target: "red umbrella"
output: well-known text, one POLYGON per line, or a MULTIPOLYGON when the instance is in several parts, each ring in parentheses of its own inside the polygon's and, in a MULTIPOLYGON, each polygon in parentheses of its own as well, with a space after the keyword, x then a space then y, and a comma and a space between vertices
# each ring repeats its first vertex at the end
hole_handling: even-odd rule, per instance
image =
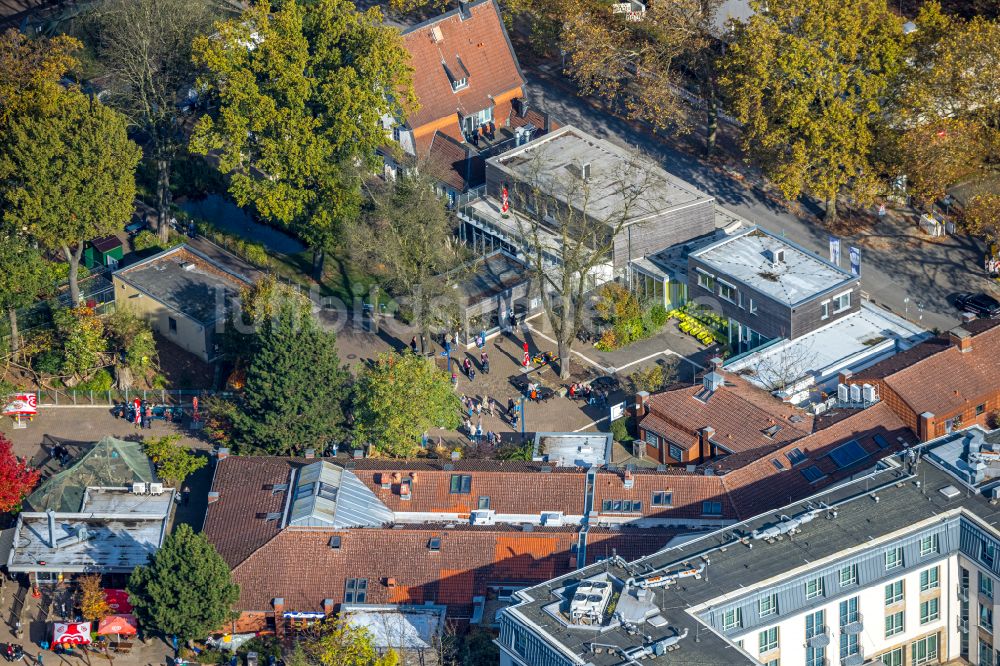
POLYGON ((120 614, 130 613, 133 608, 130 602, 127 591, 123 589, 108 588, 104 590, 104 595, 107 602, 113 612, 120 614))
POLYGON ((522 365, 526 368, 529 364, 530 358, 529 347, 526 341, 523 346, 524 346, 524 353, 522 365))
POLYGON ((99 626, 97 632, 100 635, 137 635, 137 623, 135 617, 130 614, 120 614, 108 616, 100 620, 99 626))

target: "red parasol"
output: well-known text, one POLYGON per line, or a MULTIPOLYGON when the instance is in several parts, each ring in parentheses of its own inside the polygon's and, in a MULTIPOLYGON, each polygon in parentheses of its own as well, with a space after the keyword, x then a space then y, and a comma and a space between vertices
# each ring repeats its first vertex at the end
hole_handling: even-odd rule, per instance
POLYGON ((127 591, 123 589, 104 589, 104 596, 109 606, 113 612, 120 614, 129 613, 134 609, 129 600, 127 591))
POLYGON ((137 623, 135 617, 130 614, 121 614, 108 616, 100 620, 97 632, 100 635, 137 635, 137 623))
POLYGON ((53 623, 53 645, 64 644, 86 645, 91 643, 91 622, 82 622, 78 623, 53 623))
POLYGON ((522 364, 526 368, 529 364, 530 360, 529 347, 526 341, 523 346, 524 348, 524 352, 522 364))
POLYGON ((508 190, 505 184, 502 190, 502 213, 506 214, 509 210, 509 199, 508 190))

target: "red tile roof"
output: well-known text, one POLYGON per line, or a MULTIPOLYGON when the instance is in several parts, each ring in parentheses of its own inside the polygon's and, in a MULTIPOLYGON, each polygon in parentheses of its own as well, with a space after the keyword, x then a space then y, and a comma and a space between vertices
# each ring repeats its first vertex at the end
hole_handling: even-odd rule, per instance
MULTIPOLYGON (((544 511, 559 511, 571 515, 583 515, 586 477, 584 472, 563 471, 550 473, 529 473, 513 470, 509 472, 491 471, 416 471, 416 479, 411 485, 411 500, 402 500, 399 493, 399 482, 393 482, 392 471, 381 471, 353 469, 354 474, 373 491, 380 500, 393 511, 467 514, 477 508, 479 497, 489 497, 489 508, 498 513, 513 514, 538 514, 544 511), (452 475, 471 475, 471 487, 469 494, 454 494, 450 492, 452 475), (390 490, 381 488, 383 474, 392 482, 390 490)), ((399 479, 410 478, 408 471, 405 476, 401 473, 399 479)))
POLYGON ((949 414, 964 407, 977 405, 1000 387, 1000 326, 987 320, 986 323, 970 322, 963 327, 972 333, 970 350, 963 352, 945 339, 939 338, 925 342, 897 356, 905 356, 911 363, 903 365, 894 357, 858 373, 850 379, 852 383, 861 383, 867 378, 881 379, 917 414, 929 412, 939 415, 949 414))
POLYGON ((811 417, 733 375, 726 375, 726 384, 710 395, 700 386, 673 389, 651 396, 648 401, 649 413, 640 422, 640 426, 676 441, 678 445, 687 447, 691 437, 697 438, 703 428, 710 427, 714 429, 711 441, 733 454, 729 465, 735 467, 754 460, 764 453, 778 448, 809 433, 812 427, 811 417), (772 437, 765 434, 765 430, 775 426, 781 427, 772 437), (793 416, 799 420, 796 424, 790 420, 793 416))
POLYGON ((431 174, 443 183, 460 192, 479 186, 485 182, 485 160, 470 147, 439 131, 434 134, 426 155, 426 161, 431 174))
POLYGON ((455 9, 403 32, 404 43, 411 56, 414 89, 421 108, 407 117, 407 123, 412 129, 461 112, 464 116, 493 106, 492 99, 524 85, 524 79, 494 0, 481 0, 466 5, 467 16, 463 16, 461 9, 455 9), (457 92, 453 91, 449 69, 456 78, 467 78, 468 86, 457 92))
POLYGON ((837 422, 829 427, 790 443, 753 463, 721 476, 738 516, 742 520, 767 512, 775 507, 813 494, 821 488, 855 473, 902 446, 900 438, 909 445, 916 441, 912 433, 884 401, 837 422), (829 456, 831 450, 855 439, 869 455, 851 466, 841 469, 829 456), (810 482, 801 471, 815 465, 824 476, 817 482, 810 482), (796 448, 806 456, 805 460, 793 466, 787 454, 796 448), (873 438, 878 435, 890 446, 881 449, 873 438), (778 460, 784 468, 778 472, 772 460, 778 460))

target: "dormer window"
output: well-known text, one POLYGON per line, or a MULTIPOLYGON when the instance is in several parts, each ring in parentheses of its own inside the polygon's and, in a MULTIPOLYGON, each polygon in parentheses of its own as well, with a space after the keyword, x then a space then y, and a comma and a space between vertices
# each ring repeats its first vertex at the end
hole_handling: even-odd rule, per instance
POLYGON ((454 93, 465 88, 468 86, 468 79, 463 77, 459 79, 452 81, 452 86, 454 93))
POLYGON ((456 55, 454 67, 450 66, 446 61, 442 60, 442 65, 451 83, 453 92, 457 92, 468 87, 468 81, 470 73, 460 57, 456 55))

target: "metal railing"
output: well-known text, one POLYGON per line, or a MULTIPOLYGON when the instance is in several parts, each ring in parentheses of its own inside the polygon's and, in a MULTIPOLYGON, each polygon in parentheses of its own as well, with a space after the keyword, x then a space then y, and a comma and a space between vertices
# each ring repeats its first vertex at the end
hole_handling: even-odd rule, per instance
POLYGON ((37 404, 44 407, 67 406, 106 406, 110 407, 123 402, 127 403, 137 398, 146 402, 171 405, 189 405, 194 397, 202 398, 211 396, 232 397, 232 392, 197 389, 134 389, 99 391, 85 391, 69 389, 39 389, 35 391, 37 398, 37 404))

